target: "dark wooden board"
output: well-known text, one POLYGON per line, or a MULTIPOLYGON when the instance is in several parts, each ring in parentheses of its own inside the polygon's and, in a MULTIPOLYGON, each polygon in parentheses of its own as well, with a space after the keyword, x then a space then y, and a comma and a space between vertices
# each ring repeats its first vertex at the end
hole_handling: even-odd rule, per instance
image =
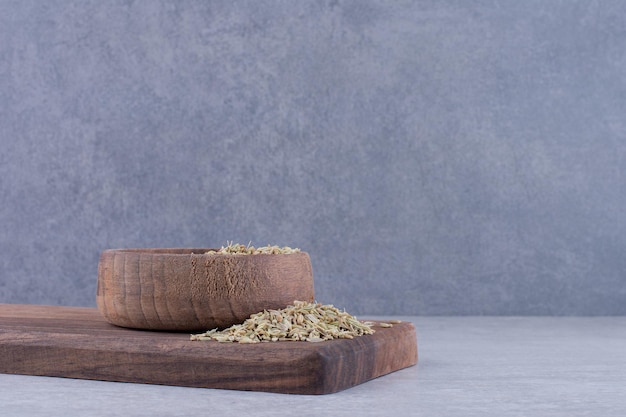
POLYGON ((388 328, 375 327, 376 331, 373 335, 317 343, 303 342, 278 342, 247 344, 189 341, 189 334, 126 329, 109 324, 103 320, 97 310, 90 308, 0 304, 0 373, 63 377, 111 381, 300 394, 326 394, 336 392, 417 363, 417 343, 415 329, 411 323, 404 322, 388 328))

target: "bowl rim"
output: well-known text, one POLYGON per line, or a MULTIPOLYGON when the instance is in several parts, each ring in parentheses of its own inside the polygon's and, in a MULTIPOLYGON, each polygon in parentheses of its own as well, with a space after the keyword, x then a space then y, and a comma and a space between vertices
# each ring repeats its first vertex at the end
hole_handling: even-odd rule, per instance
POLYGON ((269 254, 265 253, 261 254, 233 254, 229 253, 211 254, 205 253, 212 250, 216 251, 220 248, 201 248, 193 247, 185 248, 181 247, 159 248, 145 248, 118 248, 106 249, 102 251, 102 254, 124 253, 128 253, 156 255, 177 256, 184 256, 195 255, 200 256, 223 257, 270 256, 286 256, 304 254, 308 256, 308 252, 302 251, 296 253, 278 254, 269 254))

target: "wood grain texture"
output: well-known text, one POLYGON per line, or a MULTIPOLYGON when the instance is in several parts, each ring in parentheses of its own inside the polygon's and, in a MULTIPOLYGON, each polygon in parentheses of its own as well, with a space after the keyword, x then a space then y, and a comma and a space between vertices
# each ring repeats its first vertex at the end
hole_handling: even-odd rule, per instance
POLYGON ((103 320, 96 309, 86 308, 0 304, 0 373, 52 376, 112 381, 301 394, 326 394, 336 392, 417 363, 417 343, 415 329, 411 323, 400 323, 391 328, 376 328, 376 333, 349 340, 336 340, 318 343, 300 342, 283 342, 247 344, 190 341, 187 334, 127 329, 111 325, 103 320))
POLYGON ((285 255, 205 255, 206 249, 176 249, 129 249, 105 250, 101 255, 98 268, 97 305, 105 319, 115 325, 131 328, 174 331, 204 331, 217 327, 224 328, 243 321, 252 314, 267 309, 281 309, 297 300, 311 302, 315 299, 312 267, 308 254, 304 252, 285 255))

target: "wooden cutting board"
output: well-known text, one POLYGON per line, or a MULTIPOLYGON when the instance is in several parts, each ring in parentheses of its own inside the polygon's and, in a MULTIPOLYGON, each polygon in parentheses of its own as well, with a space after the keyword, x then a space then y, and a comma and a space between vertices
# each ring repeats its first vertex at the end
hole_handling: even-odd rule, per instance
POLYGON ((417 340, 414 326, 406 321, 389 328, 376 327, 373 335, 317 343, 305 342, 277 342, 248 344, 189 341, 189 334, 126 329, 111 325, 104 321, 96 309, 90 308, 0 304, 0 373, 63 377, 111 381, 300 394, 326 394, 336 392, 417 363, 417 340))

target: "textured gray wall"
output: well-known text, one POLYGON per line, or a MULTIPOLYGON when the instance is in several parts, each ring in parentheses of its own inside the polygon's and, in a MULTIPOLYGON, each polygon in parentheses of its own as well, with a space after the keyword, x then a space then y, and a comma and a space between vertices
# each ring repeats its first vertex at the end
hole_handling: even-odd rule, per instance
POLYGON ((626 2, 616 1, 150 1, 0 1, 0 302, 94 306, 97 260, 102 249, 125 247, 216 247, 230 240, 260 245, 270 243, 300 247, 311 254, 318 299, 357 314, 626 314, 626 187, 626 2))

